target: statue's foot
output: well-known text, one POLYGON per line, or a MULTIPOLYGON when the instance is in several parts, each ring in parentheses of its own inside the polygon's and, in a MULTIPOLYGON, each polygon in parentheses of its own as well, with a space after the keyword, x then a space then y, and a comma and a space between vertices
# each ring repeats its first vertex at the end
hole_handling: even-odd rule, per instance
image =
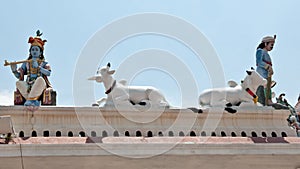
POLYGON ((32 104, 33 102, 33 106, 40 106, 40 102, 37 100, 33 100, 32 104))
POLYGON ((24 104, 25 107, 26 105, 26 109, 29 111, 33 111, 31 112, 37 111, 40 105, 40 102, 37 100, 27 100, 24 104))
POLYGON ((40 102, 37 100, 27 100, 24 104, 24 106, 40 106, 40 102))
POLYGON ((32 105, 32 101, 30 100, 26 100, 26 103, 25 101, 24 106, 31 106, 32 105))

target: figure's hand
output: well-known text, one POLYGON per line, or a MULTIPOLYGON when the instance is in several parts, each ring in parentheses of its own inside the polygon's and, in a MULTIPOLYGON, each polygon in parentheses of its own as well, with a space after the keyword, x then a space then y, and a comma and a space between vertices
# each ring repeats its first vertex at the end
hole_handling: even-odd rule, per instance
POLYGON ((268 75, 271 76, 275 73, 274 72, 272 66, 269 65, 267 71, 268 69, 268 75))
POLYGON ((38 67, 38 63, 36 59, 34 59, 33 58, 32 63, 33 68, 37 68, 38 67))
POLYGON ((51 71, 44 68, 40 66, 40 69, 41 73, 47 76, 50 76, 51 72, 51 71))
POLYGON ((12 72, 16 72, 17 70, 17 65, 16 64, 12 64, 10 65, 12 72))

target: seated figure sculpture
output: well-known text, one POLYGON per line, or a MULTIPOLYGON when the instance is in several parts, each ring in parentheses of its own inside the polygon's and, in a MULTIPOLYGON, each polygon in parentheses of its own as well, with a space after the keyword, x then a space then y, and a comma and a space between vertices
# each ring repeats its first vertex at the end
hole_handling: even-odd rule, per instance
POLYGON ((242 104, 255 105, 257 102, 257 96, 255 95, 255 91, 256 91, 258 86, 262 85, 266 85, 267 81, 260 76, 257 72, 253 70, 248 70, 250 71, 246 71, 247 75, 240 86, 236 82, 234 85, 232 81, 229 87, 209 89, 208 89, 202 92, 199 97, 199 104, 202 106, 222 106, 226 105, 227 107, 224 109, 231 113, 235 113, 237 111, 230 108, 227 108, 233 105, 238 105, 242 104))
POLYGON ((50 76, 51 72, 51 68, 47 61, 46 62, 43 53, 46 40, 42 40, 40 36, 43 34, 38 30, 36 33, 38 35, 35 37, 30 37, 28 41, 31 45, 29 51, 29 57, 24 61, 18 70, 16 63, 9 63, 12 71, 15 77, 19 79, 16 83, 17 90, 21 93, 22 97, 26 100, 24 104, 26 106, 40 106, 40 97, 43 93, 46 88, 50 88, 52 86, 48 80, 47 76, 50 76), (27 75, 26 81, 24 81, 24 76, 27 75))
POLYGON ((106 101, 103 107, 110 106, 123 106, 127 107, 136 105, 137 106, 144 106, 165 107, 169 107, 169 105, 162 93, 157 89, 153 87, 149 86, 127 86, 125 80, 119 81, 117 82, 112 76, 115 72, 115 70, 110 70, 110 63, 108 63, 107 66, 100 68, 95 76, 88 78, 88 80, 94 80, 99 83, 103 82, 104 86, 106 90, 105 94, 107 94, 107 98, 104 98, 97 102, 99 106, 102 101, 106 101))

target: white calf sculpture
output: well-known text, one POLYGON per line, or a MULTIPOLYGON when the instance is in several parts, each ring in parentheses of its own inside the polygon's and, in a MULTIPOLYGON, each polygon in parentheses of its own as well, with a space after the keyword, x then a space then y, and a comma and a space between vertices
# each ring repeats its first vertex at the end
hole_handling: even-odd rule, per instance
MULTIPOLYGON (((202 106, 206 106, 204 105, 211 106, 238 105, 241 103, 247 103, 255 105, 257 101, 257 96, 255 95, 257 88, 261 85, 266 85, 267 81, 259 75, 256 71, 253 70, 247 71, 247 75, 240 86, 235 83, 231 82, 229 87, 220 88, 208 89, 202 92, 199 97, 199 104, 202 106)), ((234 113, 237 111, 233 111, 230 113, 234 113)))
POLYGON ((109 106, 117 106, 115 105, 124 106, 131 106, 135 105, 142 106, 167 107, 169 107, 169 105, 165 98, 159 90, 153 87, 149 86, 127 86, 124 80, 117 82, 112 76, 115 72, 115 70, 110 70, 110 63, 108 63, 107 66, 101 68, 97 71, 97 75, 92 77, 88 78, 88 80, 94 80, 99 83, 103 82, 104 86, 106 90, 105 94, 107 94, 107 98, 103 98, 98 101, 97 100, 98 104, 106 100, 104 107, 109 106))

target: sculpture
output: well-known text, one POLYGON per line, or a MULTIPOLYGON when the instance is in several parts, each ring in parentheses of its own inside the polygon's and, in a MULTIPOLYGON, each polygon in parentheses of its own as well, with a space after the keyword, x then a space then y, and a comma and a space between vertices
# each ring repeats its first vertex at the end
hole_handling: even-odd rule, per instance
POLYGON ((296 134, 299 138, 300 136, 300 127, 299 116, 296 114, 290 114, 287 119, 288 123, 288 125, 290 128, 295 130, 296 132, 296 134))
POLYGON ((249 71, 246 71, 247 75, 243 81, 241 85, 239 85, 231 81, 229 85, 230 85, 230 87, 220 88, 208 89, 202 92, 199 97, 199 104, 202 106, 222 106, 224 105, 229 106, 228 107, 224 109, 230 112, 233 113, 237 112, 232 109, 228 108, 233 105, 245 104, 255 105, 257 101, 257 97, 255 93, 259 85, 266 85, 267 81, 260 76, 256 71, 252 70, 249 71))
POLYGON ((95 76, 88 78, 88 80, 94 80, 99 83, 103 82, 104 86, 106 90, 105 94, 107 94, 107 98, 103 98, 99 100, 97 104, 100 105, 101 102, 106 101, 103 107, 110 106, 116 106, 114 105, 123 106, 150 106, 165 107, 169 107, 169 105, 162 93, 157 89, 153 87, 149 86, 127 86, 125 80, 119 81, 117 82, 112 76, 115 72, 115 70, 110 70, 110 63, 108 63, 107 66, 100 68, 95 76))
MULTIPOLYGON (((49 63, 45 59, 43 53, 44 49, 44 45, 47 41, 41 39, 42 33, 38 30, 36 33, 36 37, 30 37, 28 41, 31 45, 29 51, 29 56, 27 60, 16 62, 7 62, 6 60, 4 66, 10 65, 13 75, 20 80, 16 82, 17 90, 22 96, 26 100, 24 104, 26 106, 33 106, 35 107, 40 105, 40 96, 42 95, 46 88, 51 88, 51 84, 48 80, 47 76, 50 76, 51 70, 49 63), (21 67, 17 70, 17 64, 22 63, 21 67), (26 81, 24 81, 24 76, 27 75, 26 81)), ((49 97, 51 97, 51 91, 48 91, 49 97)))

